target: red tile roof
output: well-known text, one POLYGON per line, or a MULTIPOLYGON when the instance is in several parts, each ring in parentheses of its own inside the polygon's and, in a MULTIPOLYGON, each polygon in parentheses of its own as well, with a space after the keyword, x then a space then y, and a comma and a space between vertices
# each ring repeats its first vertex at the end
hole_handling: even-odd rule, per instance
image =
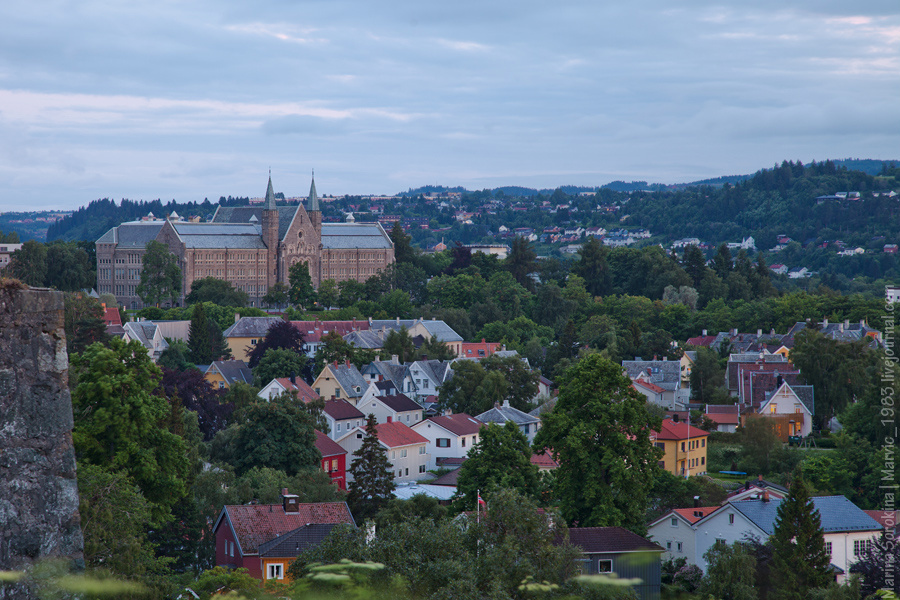
POLYGON ((498 342, 494 343, 486 342, 483 338, 481 342, 462 342, 461 347, 461 352, 462 356, 476 358, 489 356, 501 348, 502 344, 498 342))
POLYGON ((104 307, 104 314, 102 320, 106 326, 117 325, 122 326, 121 316, 118 307, 104 307))
POLYGON ((365 415, 361 412, 352 404, 344 399, 337 399, 325 400, 324 412, 335 420, 358 419, 365 419, 365 415))
POLYGON ((296 393, 297 398, 305 403, 318 399, 319 395, 304 381, 301 379, 296 377, 293 383, 289 377, 282 378, 276 378, 276 381, 289 392, 296 393))
POLYGON ((555 460, 554 461, 548 452, 543 454, 532 454, 530 461, 533 464, 539 467, 539 469, 555 469, 560 465, 555 460))
POLYGON ((709 432, 692 426, 683 422, 676 423, 668 419, 664 419, 659 432, 653 432, 657 440, 685 440, 691 438, 705 437, 709 435, 709 432))
POLYGON ((897 518, 898 514, 897 511, 869 510, 864 510, 865 513, 879 523, 886 529, 893 529, 897 527, 897 518))
POLYGON ((305 342, 319 342, 324 335, 331 332, 337 332, 341 337, 353 331, 365 331, 369 330, 369 322, 365 319, 361 320, 339 321, 319 321, 318 319, 314 321, 291 321, 291 324, 300 331, 303 335, 305 342))
POLYGON ((705 413, 705 416, 718 425, 739 425, 739 413, 735 412, 730 414, 726 413, 705 413))
POLYGON ((457 436, 477 434, 485 424, 464 413, 451 414, 451 415, 431 417, 425 421, 430 421, 446 429, 457 436))
POLYGON ((673 511, 685 519, 692 524, 698 521, 712 512, 722 507, 720 506, 713 506, 709 507, 687 508, 676 509, 673 511))
POLYGON ((633 383, 635 385, 639 385, 655 393, 659 394, 664 392, 664 389, 652 383, 641 380, 634 380, 633 383))
POLYGON ((686 343, 691 346, 700 347, 709 347, 716 338, 716 336, 700 336, 689 338, 686 343))
POLYGON ((378 437, 379 441, 391 448, 416 444, 426 444, 428 440, 404 424, 397 422, 390 422, 388 423, 382 423, 377 425, 378 437))
POLYGON ((308 524, 348 523, 356 525, 345 501, 329 503, 298 503, 298 513, 286 513, 281 504, 269 505, 226 505, 223 510, 223 515, 232 525, 243 556, 257 554, 259 545, 286 533, 308 524))
POLYGON ((347 454, 347 451, 325 434, 317 430, 315 430, 316 436, 315 446, 320 452, 324 458, 338 455, 347 454))

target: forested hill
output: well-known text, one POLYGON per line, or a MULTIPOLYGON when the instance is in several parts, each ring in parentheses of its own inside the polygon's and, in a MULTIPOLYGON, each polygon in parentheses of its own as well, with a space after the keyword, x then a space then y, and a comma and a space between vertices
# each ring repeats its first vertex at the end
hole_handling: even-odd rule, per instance
POLYGON ((216 205, 206 200, 201 203, 194 202, 178 203, 173 201, 163 204, 160 200, 148 201, 134 201, 123 199, 119 205, 111 199, 101 199, 90 202, 87 206, 79 208, 69 216, 54 222, 47 230, 47 241, 59 239, 70 241, 94 241, 111 228, 128 221, 137 220, 152 212, 157 217, 163 217, 174 211, 184 217, 198 216, 205 218, 216 210, 216 205))
POLYGON ((735 241, 749 235, 754 236, 758 248, 769 248, 777 244, 777 235, 784 234, 801 243, 810 240, 841 240, 849 244, 864 246, 872 237, 885 236, 894 241, 898 233, 897 219, 900 214, 900 200, 876 193, 889 190, 900 190, 900 168, 886 166, 878 177, 840 167, 831 161, 808 164, 785 162, 777 168, 760 171, 745 181, 720 187, 702 186, 676 191, 632 193, 621 209, 627 216, 624 223, 648 228, 656 235, 672 240, 685 237, 695 237, 712 242, 735 241), (860 199, 818 200, 820 196, 831 196, 842 192, 860 192, 860 199))

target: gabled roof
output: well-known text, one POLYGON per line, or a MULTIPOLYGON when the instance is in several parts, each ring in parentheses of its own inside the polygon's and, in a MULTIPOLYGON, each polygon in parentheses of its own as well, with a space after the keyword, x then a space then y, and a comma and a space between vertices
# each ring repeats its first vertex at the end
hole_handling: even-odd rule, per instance
POLYGON ((280 317, 242 317, 222 333, 224 337, 249 337, 264 338, 270 327, 276 323, 283 321, 280 317))
POLYGON ((114 307, 105 307, 104 309, 103 322, 107 327, 116 325, 118 326, 122 326, 121 317, 118 307, 112 306, 114 307))
MULTIPOLYGON (((212 222, 217 223, 241 223, 248 224, 253 222, 258 223, 262 223, 264 206, 249 206, 227 207, 219 206, 215 211, 212 222)), ((299 205, 295 206, 277 206, 278 214, 278 224, 279 228, 278 233, 279 240, 283 240, 295 215, 299 208, 299 205)))
POLYGON ((518 425, 533 424, 541 421, 536 417, 510 406, 507 401, 501 406, 495 405, 495 407, 487 411, 476 416, 475 418, 484 423, 496 423, 502 425, 508 421, 512 421, 518 425))
POLYGON ((531 464, 538 466, 539 469, 554 469, 559 467, 559 463, 554 460, 549 453, 538 454, 532 453, 530 460, 531 464))
POLYGON ((393 244, 388 235, 379 223, 323 223, 321 229, 321 244, 324 249, 393 249, 393 244))
POLYGON ((436 485, 451 486, 455 487, 458 483, 458 479, 460 472, 460 467, 455 469, 431 481, 431 485, 436 485))
POLYGON ((438 360, 422 360, 414 361, 409 367, 410 371, 417 368, 431 379, 439 383, 443 383, 447 377, 450 370, 451 370, 450 363, 438 360))
POLYGON ((377 396, 375 399, 380 401, 393 411, 397 412, 418 411, 422 410, 422 407, 417 403, 404 394, 377 396))
POLYGON ((223 519, 227 519, 230 523, 243 556, 257 554, 260 545, 308 524, 334 524, 345 523, 356 525, 346 502, 330 502, 328 503, 298 503, 298 512, 285 512, 282 504, 266 505, 226 505, 215 524, 214 531, 218 529, 223 519))
POLYGON ((226 361, 214 361, 207 371, 214 370, 218 371, 229 384, 236 382, 253 383, 253 372, 243 360, 228 360, 226 361))
POLYGON ((428 440, 404 424, 397 422, 388 422, 377 425, 378 436, 379 442, 390 448, 419 444, 427 444, 428 440))
POLYGON ((156 239, 165 221, 136 221, 123 223, 118 226, 111 229, 98 239, 96 243, 115 243, 119 249, 132 248, 145 248, 148 243, 156 239))
POLYGON ((417 324, 421 323, 431 336, 442 342, 462 342, 463 338, 448 325, 444 321, 417 319, 397 319, 389 320, 372 320, 370 323, 370 329, 381 329, 381 328, 398 330, 402 327, 410 329, 417 324))
POLYGON ((384 345, 384 339, 379 331, 371 330, 366 330, 362 331, 353 331, 343 336, 343 339, 350 344, 358 348, 369 349, 381 349, 384 345))
MULTIPOLYGON (((830 533, 860 531, 878 531, 882 529, 881 524, 875 520, 843 496, 824 496, 812 498, 815 509, 819 511, 822 527, 825 534, 830 533)), ((774 533, 778 506, 785 500, 779 499, 765 501, 754 499, 727 503, 770 536, 774 533)))
POLYGON ((812 385, 790 385, 784 381, 779 389, 765 394, 765 399, 760 406, 761 409, 764 406, 778 393, 783 389, 788 392, 792 392, 795 397, 799 400, 811 415, 814 415, 814 390, 812 385))
POLYGON ((348 452, 325 434, 317 430, 315 430, 316 437, 315 444, 316 449, 321 453, 323 458, 345 454, 348 452))
POLYGON ((593 527, 579 528, 573 527, 568 530, 570 543, 581 548, 585 554, 605 553, 609 554, 637 552, 664 552, 662 547, 622 527, 593 527))
POLYGON ((361 412, 352 404, 345 399, 342 398, 326 400, 324 410, 325 414, 336 420, 357 419, 365 419, 365 415, 361 412))
POLYGON ((282 388, 289 392, 296 395, 297 398, 305 403, 310 401, 317 400, 319 396, 308 384, 299 377, 295 377, 293 382, 289 377, 275 379, 282 388))
POLYGON ((424 426, 428 423, 432 423, 447 430, 457 436, 477 434, 484 425, 484 423, 464 413, 456 413, 448 415, 430 417, 418 425, 417 429, 424 426))
POLYGON ((552 411, 557 401, 557 397, 552 397, 544 402, 534 409, 529 411, 529 415, 540 418, 541 414, 552 411))
POLYGON ((669 419, 663 419, 659 432, 653 432, 658 440, 675 440, 677 441, 709 436, 709 432, 692 426, 684 422, 680 422, 676 423, 669 419))
POLYGON ((312 321, 291 321, 291 324, 303 334, 304 341, 308 343, 319 342, 323 336, 329 333, 335 332, 342 337, 354 331, 365 331, 369 329, 369 321, 364 319, 358 320, 357 319, 336 321, 321 321, 317 319, 312 321))
POLYGON ((681 366, 678 360, 669 361, 655 360, 651 361, 639 360, 623 361, 622 366, 626 370, 628 377, 633 380, 639 377, 656 385, 668 391, 674 390, 681 387, 681 366))
POLYGON ((706 410, 704 415, 717 424, 736 425, 740 423, 740 407, 737 405, 706 405, 706 410))
POLYGON ((714 506, 710 507, 682 508, 673 510, 673 512, 678 514, 689 523, 693 524, 714 511, 722 507, 720 506, 714 506))
POLYGON ((656 385, 652 383, 639 379, 633 380, 633 385, 642 387, 654 393, 660 394, 666 392, 663 388, 656 385))
POLYGON ((260 545, 258 550, 260 557, 278 558, 276 557, 290 558, 295 557, 306 550, 318 546, 337 524, 330 523, 328 524, 307 524, 260 545))
POLYGON ((362 396, 368 387, 368 383, 356 367, 355 365, 344 363, 333 363, 326 366, 331 372, 340 386, 350 398, 357 398, 362 396))

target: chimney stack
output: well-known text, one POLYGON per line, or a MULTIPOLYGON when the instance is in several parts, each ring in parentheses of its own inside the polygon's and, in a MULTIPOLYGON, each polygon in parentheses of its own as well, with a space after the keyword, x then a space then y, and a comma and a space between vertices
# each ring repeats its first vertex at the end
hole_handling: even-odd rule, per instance
POLYGON ((764 490, 762 494, 762 501, 765 502, 769 502, 770 499, 768 490, 764 490))
POLYGON ((299 498, 297 495, 289 494, 287 488, 283 488, 282 495, 283 511, 286 513, 299 513, 299 498))

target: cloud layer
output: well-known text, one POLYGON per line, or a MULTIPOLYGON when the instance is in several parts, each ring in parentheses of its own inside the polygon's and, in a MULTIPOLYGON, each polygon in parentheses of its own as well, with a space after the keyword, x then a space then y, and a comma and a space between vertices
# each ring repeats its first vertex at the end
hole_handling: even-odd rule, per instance
POLYGON ((113 3, 99 0, 7 1, 0 3, 0 210, 77 207, 97 197, 196 200, 224 195, 262 195, 269 166, 278 190, 302 196, 314 167, 320 193, 389 193, 428 183, 482 187, 513 184, 552 187, 563 184, 599 185, 616 178, 674 182, 752 171, 785 159, 900 158, 900 9, 894 0, 861 2, 814 1, 597 3, 593 1, 539 2, 367 3, 347 0, 311 1, 162 0, 113 3))

